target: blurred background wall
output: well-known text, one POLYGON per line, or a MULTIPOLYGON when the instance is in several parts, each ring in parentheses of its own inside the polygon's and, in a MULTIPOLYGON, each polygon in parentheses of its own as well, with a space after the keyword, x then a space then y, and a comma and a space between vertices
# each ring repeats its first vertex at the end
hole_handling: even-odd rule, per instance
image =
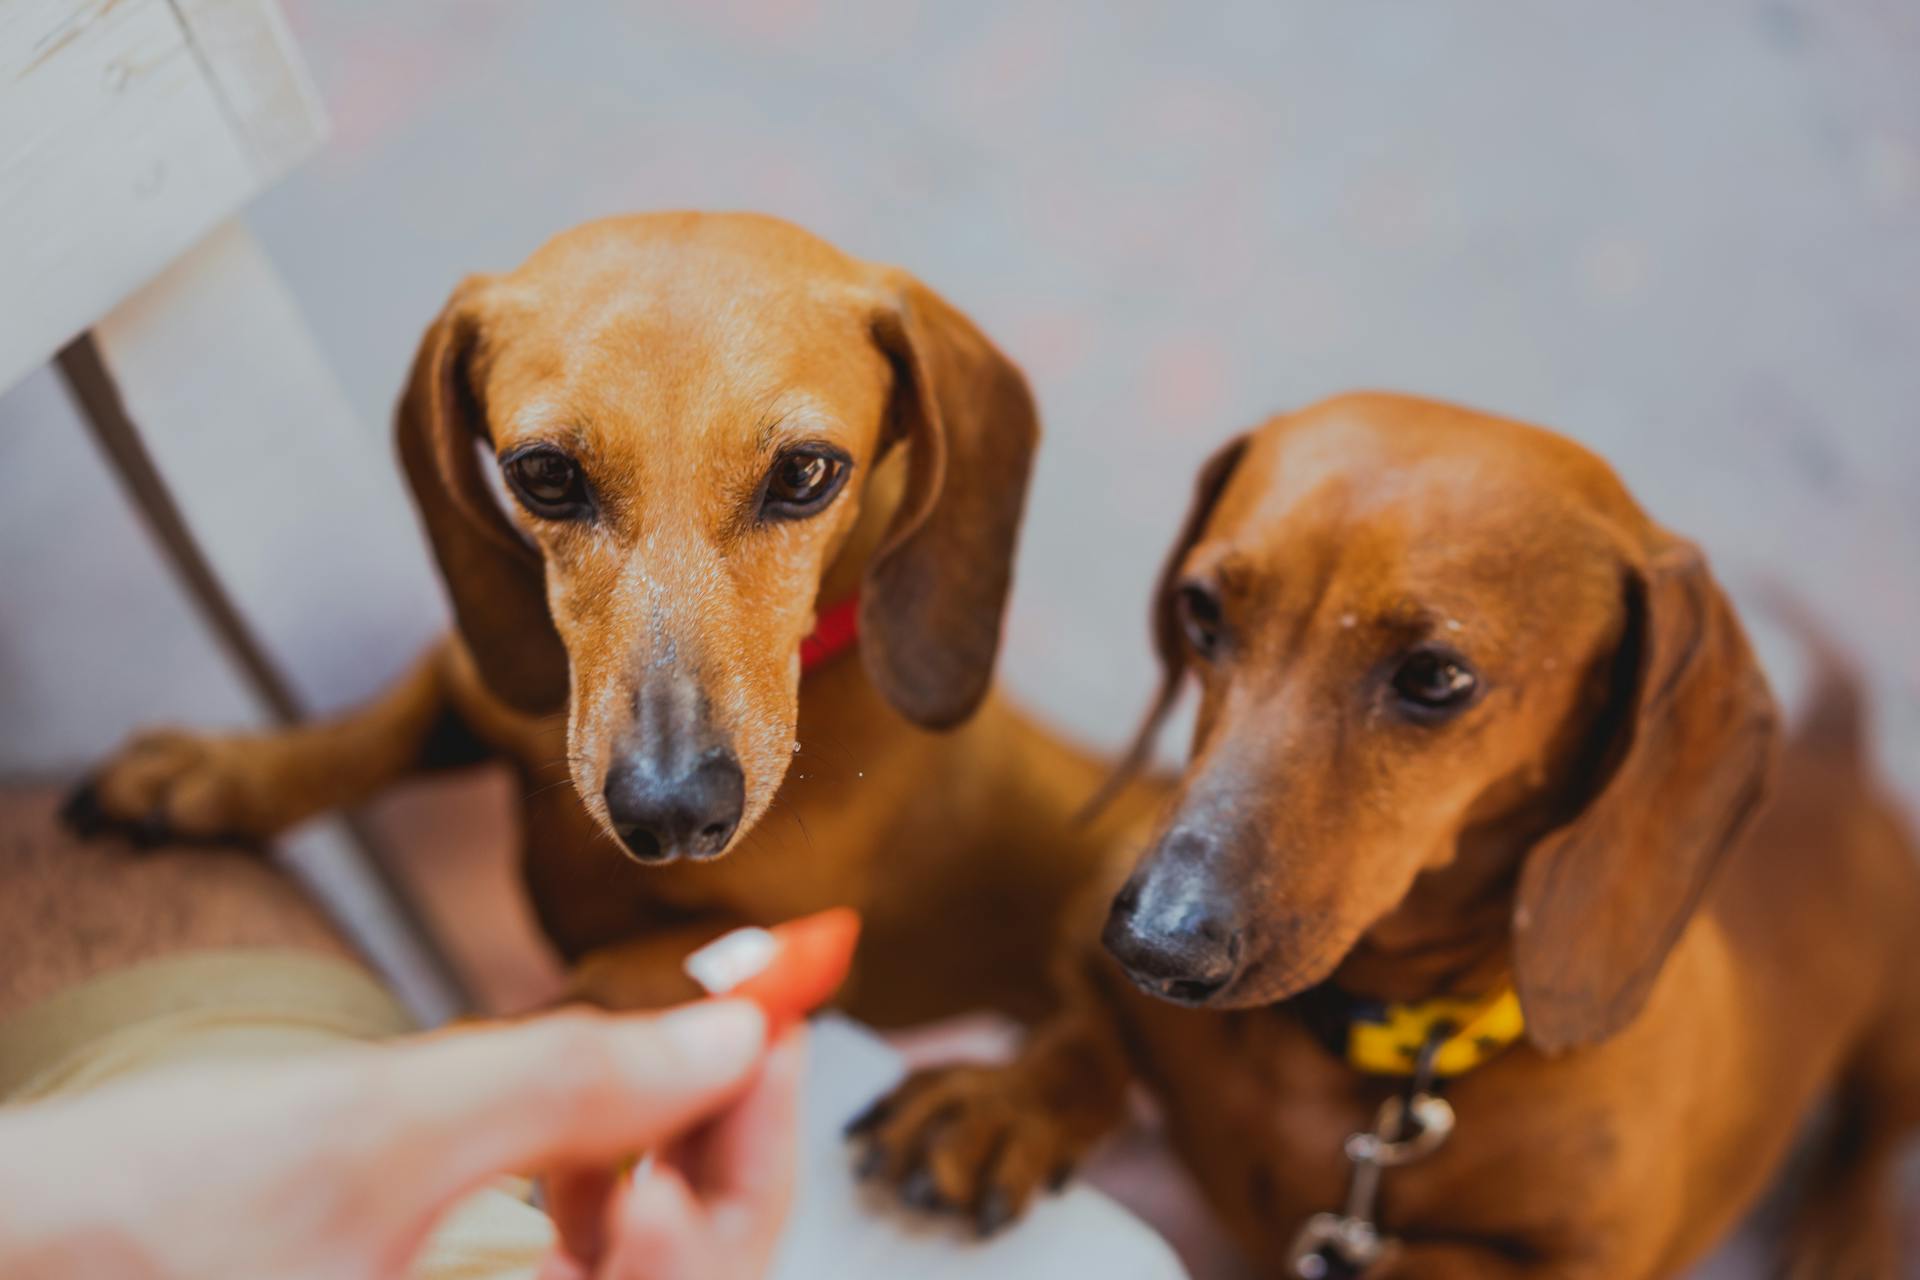
MULTIPOLYGON (((1888 768, 1920 792, 1920 10, 1899 0, 1700 0, 1686 5, 930 3, 737 0, 700 4, 287 1, 335 126, 329 147, 255 206, 250 217, 351 396, 369 467, 392 477, 386 418, 419 331, 463 272, 509 267, 555 230, 602 213, 669 206, 758 208, 793 218, 855 253, 907 265, 966 309, 1028 368, 1049 424, 1025 540, 1005 671, 1023 696, 1089 739, 1116 742, 1149 690, 1144 596, 1199 459, 1231 431, 1271 412, 1358 384, 1415 390, 1546 422, 1602 450, 1660 519, 1704 542, 1738 595, 1773 577, 1806 596, 1871 670, 1888 768)), ((236 720, 246 709, 44 373, 0 399, 0 768, 56 769, 82 762, 140 719, 236 720)), ((297 663, 311 698, 335 706, 381 685, 442 622, 443 603, 419 542, 393 546, 381 573, 342 560, 319 541, 283 577, 310 622, 297 663)), ((282 495, 288 510, 357 519, 325 486, 282 495)), ((1764 648, 1789 687, 1793 654, 1760 629, 1764 648)), ((405 501, 390 478, 352 503, 405 501)))

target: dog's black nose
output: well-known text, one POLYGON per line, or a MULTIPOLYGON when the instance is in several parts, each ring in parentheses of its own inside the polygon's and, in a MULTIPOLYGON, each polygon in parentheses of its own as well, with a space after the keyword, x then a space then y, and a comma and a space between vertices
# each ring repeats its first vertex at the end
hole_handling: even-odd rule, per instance
POLYGON ((1103 944, 1137 985, 1152 994, 1182 1004, 1202 1004, 1223 990, 1239 974, 1244 940, 1230 895, 1223 893, 1205 869, 1206 860, 1179 846, 1180 837, 1171 837, 1161 845, 1114 900, 1103 933, 1103 944))
POLYGON ((639 752, 618 759, 608 772, 603 792, 612 826, 630 853, 641 862, 660 863, 686 857, 698 860, 717 856, 728 844, 740 820, 744 805, 744 778, 737 759, 729 748, 716 748, 703 754, 693 767, 672 777, 659 760, 639 752))

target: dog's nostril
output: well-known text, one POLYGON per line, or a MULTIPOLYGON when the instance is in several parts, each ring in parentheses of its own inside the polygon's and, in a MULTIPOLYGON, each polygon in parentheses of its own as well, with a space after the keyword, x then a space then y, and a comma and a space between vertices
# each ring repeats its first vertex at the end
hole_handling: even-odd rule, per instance
POLYGON ((1219 979, 1175 979, 1160 984, 1160 993, 1167 999, 1183 1003, 1200 1003, 1218 992, 1225 984, 1225 978, 1219 979))
POLYGON ((649 863, 665 861, 671 858, 655 834, 645 828, 630 825, 618 828, 617 833, 631 855, 638 861, 649 863))
POLYGON ((1210 918, 1204 918, 1192 927, 1200 939, 1209 945, 1223 949, 1230 960, 1237 959, 1240 948, 1240 932, 1224 921, 1210 918))
POLYGON ((705 842, 714 843, 724 841, 730 829, 727 825, 719 823, 712 823, 702 828, 700 835, 705 842))

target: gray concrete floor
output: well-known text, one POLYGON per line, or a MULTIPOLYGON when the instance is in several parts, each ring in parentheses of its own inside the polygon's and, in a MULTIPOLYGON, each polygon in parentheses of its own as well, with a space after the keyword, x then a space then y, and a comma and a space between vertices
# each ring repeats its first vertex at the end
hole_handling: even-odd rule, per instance
MULTIPOLYGON (((1868 672, 1886 769, 1915 803, 1920 792, 1920 74, 1920 9, 1894 0, 1705 0, 1687 5, 1173 4, 752 0, 680 5, 288 0, 334 122, 333 142, 250 214, 356 404, 370 466, 390 466, 385 420, 419 331, 460 274, 511 265, 554 230, 595 215, 648 207, 749 207, 787 215, 859 254, 906 264, 975 316, 1030 370, 1048 420, 1004 668, 1023 697, 1089 740, 1117 742, 1149 688, 1144 594, 1199 459, 1231 431, 1270 412, 1358 384, 1425 391, 1567 430, 1608 456, 1661 520, 1703 542, 1738 595, 1776 579, 1811 601, 1868 672)), ((0 724, 0 766, 49 768, 86 759, 137 719, 223 720, 244 712, 44 375, 0 399, 0 724)), ((338 574, 289 577, 290 592, 332 583, 338 615, 393 642, 313 691, 334 706, 381 684, 441 619, 439 598, 366 601, 338 574)), ((1760 620, 1762 650, 1790 692, 1795 656, 1760 620)))

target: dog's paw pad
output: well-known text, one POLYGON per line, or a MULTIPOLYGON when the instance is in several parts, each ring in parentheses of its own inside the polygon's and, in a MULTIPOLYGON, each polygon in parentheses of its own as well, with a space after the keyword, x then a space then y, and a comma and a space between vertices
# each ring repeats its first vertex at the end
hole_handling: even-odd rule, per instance
POLYGON ((246 845, 269 835, 280 826, 260 799, 271 792, 263 785, 260 744, 256 740, 216 738, 174 731, 139 733, 100 765, 69 797, 61 812, 64 822, 81 839, 120 834, 136 850, 177 843, 246 845))
POLYGON ((860 1148, 853 1169, 859 1179, 887 1184, 903 1205, 920 1211, 955 1215, 983 1236, 993 1235, 1016 1220, 1036 1195, 1063 1182, 1078 1153, 1065 1132, 1014 1068, 959 1067, 921 1072, 846 1124, 847 1135, 860 1148))
POLYGON ((72 789, 64 799, 58 811, 59 820, 72 834, 81 839, 90 839, 98 835, 110 825, 110 820, 101 804, 96 784, 90 777, 72 789))

